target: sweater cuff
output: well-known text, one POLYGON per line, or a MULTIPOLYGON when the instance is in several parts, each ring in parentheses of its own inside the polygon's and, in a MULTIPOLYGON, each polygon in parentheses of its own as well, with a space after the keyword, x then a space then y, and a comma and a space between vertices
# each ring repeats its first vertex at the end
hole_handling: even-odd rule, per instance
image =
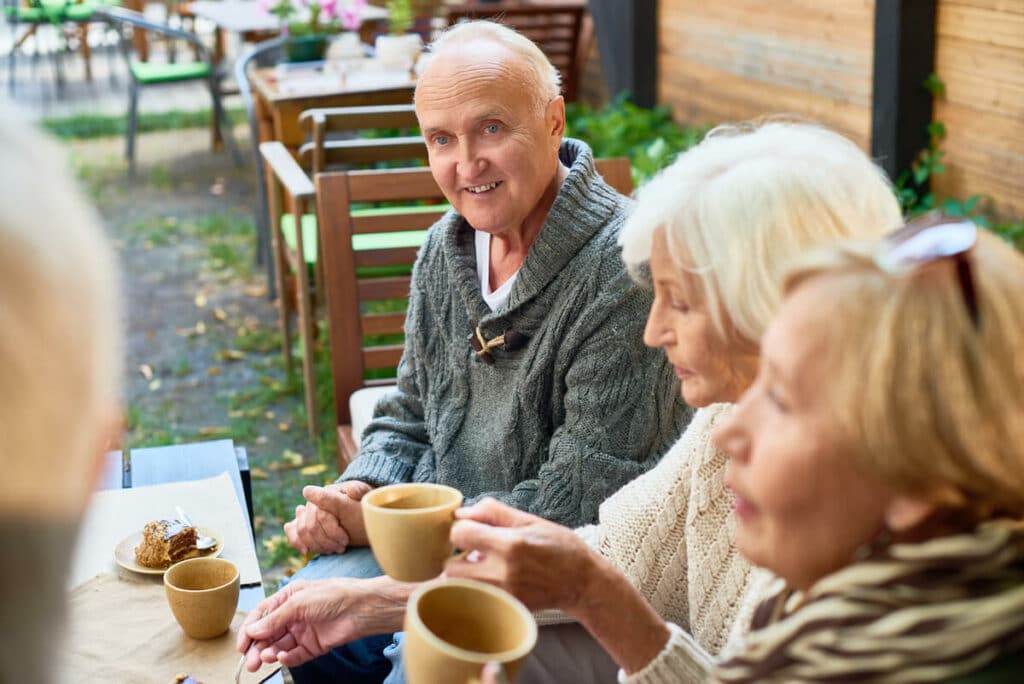
POLYGON ((393 457, 377 453, 365 453, 359 455, 346 469, 336 482, 344 482, 354 480, 362 481, 374 487, 379 487, 385 485, 411 481, 413 472, 413 466, 393 457))
POLYGON ((601 529, 598 525, 593 524, 579 527, 574 529, 575 534, 593 550, 600 554, 601 529))
POLYGON ((695 640, 691 635, 674 623, 668 623, 670 638, 656 657, 641 670, 629 676, 620 668, 618 675, 619 684, 672 684, 703 683, 709 680, 713 667, 712 658, 695 640))

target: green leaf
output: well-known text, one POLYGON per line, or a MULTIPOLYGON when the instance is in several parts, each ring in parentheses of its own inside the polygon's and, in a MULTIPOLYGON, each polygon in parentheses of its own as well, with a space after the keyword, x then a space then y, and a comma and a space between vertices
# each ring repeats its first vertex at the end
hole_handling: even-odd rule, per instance
POLYGON ((955 216, 957 217, 965 215, 964 207, 958 200, 952 199, 947 199, 942 202, 942 208, 943 212, 951 216, 955 216))
POLYGON ((945 94, 945 84, 933 71, 923 82, 923 87, 936 98, 942 98, 945 94))
POLYGON ((913 172, 914 181, 918 185, 923 185, 928 180, 930 173, 929 165, 926 163, 921 163, 914 167, 913 172))

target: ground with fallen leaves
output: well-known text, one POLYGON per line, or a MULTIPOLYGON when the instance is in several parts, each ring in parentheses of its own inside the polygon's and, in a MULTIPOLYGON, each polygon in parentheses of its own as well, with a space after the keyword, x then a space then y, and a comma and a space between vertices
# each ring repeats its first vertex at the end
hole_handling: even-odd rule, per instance
MULTIPOLYGON (((228 155, 210 152, 208 130, 182 130, 141 135, 138 147, 139 170, 132 181, 126 175, 120 138, 69 142, 73 164, 86 192, 96 204, 120 256, 126 305, 125 395, 126 448, 226 438, 247 449, 252 474, 258 555, 269 587, 301 562, 281 537, 282 523, 291 518, 303 484, 321 484, 336 477, 333 439, 311 439, 307 436, 300 377, 285 377, 275 305, 267 299, 263 268, 254 264, 253 208, 256 188, 248 156, 244 167, 234 168, 228 155)), ((330 411, 324 363, 320 358, 322 406, 330 411)), ((243 142, 246 133, 240 129, 235 138, 243 142)))

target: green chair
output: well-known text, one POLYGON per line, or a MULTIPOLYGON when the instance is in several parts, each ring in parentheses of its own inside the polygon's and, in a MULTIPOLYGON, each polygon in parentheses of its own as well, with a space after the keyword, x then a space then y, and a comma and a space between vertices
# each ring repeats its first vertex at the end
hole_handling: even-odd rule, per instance
MULTIPOLYGON (((2 0, 3 16, 12 29, 12 41, 8 56, 8 90, 13 96, 16 55, 29 37, 38 32, 39 27, 52 24, 57 30, 59 39, 63 41, 65 37, 64 26, 69 23, 81 25, 86 24, 95 19, 95 11, 99 6, 98 0, 29 0, 26 6, 21 0, 2 0)), ((62 87, 64 81, 62 55, 63 47, 53 53, 53 64, 58 88, 62 87)), ((83 49, 83 56, 89 57, 87 51, 83 49)), ((81 40, 86 39, 83 32, 81 40)))
POLYGON ((214 65, 207 49, 195 34, 146 19, 141 13, 116 7, 104 7, 96 9, 95 16, 105 20, 120 31, 122 52, 127 63, 130 76, 128 123, 126 134, 126 156, 131 176, 135 171, 135 140, 138 122, 138 97, 141 88, 201 80, 206 82, 210 92, 214 113, 214 125, 219 126, 221 135, 232 155, 236 166, 242 163, 231 133, 231 128, 223 107, 220 84, 223 74, 214 65), (136 61, 132 59, 131 41, 125 29, 149 31, 172 40, 182 40, 188 43, 199 57, 198 61, 166 63, 136 61))

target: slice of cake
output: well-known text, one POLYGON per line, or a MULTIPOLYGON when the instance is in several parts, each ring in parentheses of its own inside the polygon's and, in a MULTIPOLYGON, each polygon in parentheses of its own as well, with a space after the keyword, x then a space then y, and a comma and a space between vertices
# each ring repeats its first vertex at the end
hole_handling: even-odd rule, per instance
POLYGON ((198 555, 196 544, 198 535, 195 528, 177 520, 158 520, 146 524, 143 530, 143 541, 135 549, 136 561, 143 566, 153 568, 167 568, 173 563, 198 555))

